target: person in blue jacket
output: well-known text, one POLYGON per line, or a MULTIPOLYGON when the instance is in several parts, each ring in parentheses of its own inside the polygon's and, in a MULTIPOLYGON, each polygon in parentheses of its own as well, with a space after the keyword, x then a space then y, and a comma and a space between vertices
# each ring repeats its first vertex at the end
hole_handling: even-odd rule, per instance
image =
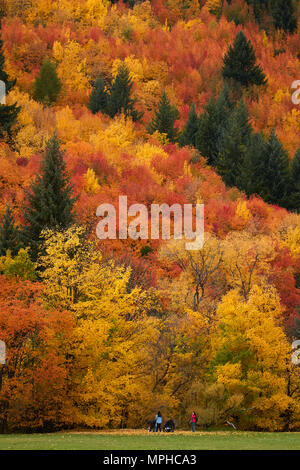
POLYGON ((162 416, 160 412, 159 410, 155 418, 156 424, 156 432, 158 432, 158 429, 161 433, 162 416))

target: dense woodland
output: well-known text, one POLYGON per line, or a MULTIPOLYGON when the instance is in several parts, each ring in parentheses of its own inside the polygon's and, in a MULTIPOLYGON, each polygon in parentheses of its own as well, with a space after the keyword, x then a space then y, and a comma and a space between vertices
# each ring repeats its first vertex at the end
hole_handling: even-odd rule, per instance
POLYGON ((79 427, 99 428, 144 427, 158 409, 179 426, 187 427, 192 410, 197 410, 199 430, 232 422, 239 430, 300 431, 300 367, 292 363, 292 342, 300 337, 300 106, 292 102, 293 82, 300 79, 300 2, 291 0, 157 0, 117 2, 103 0, 0 0, 1 30, 0 57, 0 79, 6 83, 6 101, 0 107, 0 337, 7 344, 7 362, 0 370, 0 431, 40 431, 79 427), (103 202, 118 205, 119 194, 128 196, 128 204, 205 204, 205 244, 201 251, 185 251, 184 240, 99 240, 96 236, 96 207, 103 202))

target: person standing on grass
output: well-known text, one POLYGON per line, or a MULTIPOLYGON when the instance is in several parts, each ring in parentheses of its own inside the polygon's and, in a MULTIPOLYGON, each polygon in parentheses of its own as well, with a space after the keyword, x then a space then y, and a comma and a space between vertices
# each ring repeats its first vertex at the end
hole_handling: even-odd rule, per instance
POLYGON ((158 412, 155 419, 156 423, 156 432, 158 432, 158 429, 161 433, 162 416, 159 410, 158 412))
POLYGON ((191 419, 192 427, 192 431, 195 432, 195 427, 198 420, 197 416, 195 411, 193 411, 191 419))

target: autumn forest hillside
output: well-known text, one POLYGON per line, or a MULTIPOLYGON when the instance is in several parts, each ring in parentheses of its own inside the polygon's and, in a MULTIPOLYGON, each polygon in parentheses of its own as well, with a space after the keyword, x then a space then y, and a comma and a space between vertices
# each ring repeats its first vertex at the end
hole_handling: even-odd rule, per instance
POLYGON ((0 57, 0 79, 6 84, 6 96, 0 107, 0 337, 6 343, 7 360, 0 370, 0 431, 39 431, 83 427, 96 428, 145 427, 159 408, 164 418, 172 417, 178 426, 187 427, 193 410, 197 411, 199 428, 204 429, 229 422, 244 430, 285 431, 300 430, 300 367, 292 356, 292 343, 300 337, 300 105, 297 93, 300 77, 300 3, 296 0, 157 0, 117 2, 106 0, 0 0, 1 30, 0 57), (100 240, 96 237, 97 207, 104 202, 118 205, 119 195, 127 195, 128 204, 204 204, 205 242, 201 251, 187 251, 182 240, 100 240))

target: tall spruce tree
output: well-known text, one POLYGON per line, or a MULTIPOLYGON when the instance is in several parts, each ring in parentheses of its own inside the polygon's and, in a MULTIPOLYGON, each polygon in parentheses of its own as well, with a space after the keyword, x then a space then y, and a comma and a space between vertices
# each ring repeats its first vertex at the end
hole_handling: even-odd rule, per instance
POLYGON ((204 157, 208 159, 208 164, 215 165, 215 160, 217 152, 217 142, 228 119, 235 106, 234 102, 231 98, 228 86, 225 85, 218 97, 217 100, 211 99, 206 106, 198 121, 198 130, 195 139, 195 146, 204 157))
POLYGON ((216 166, 219 173, 223 178, 225 182, 228 186, 237 186, 241 188, 241 182, 240 177, 243 165, 250 141, 252 133, 252 127, 250 121, 249 113, 245 104, 242 100, 232 112, 227 122, 227 126, 223 128, 220 136, 217 141, 216 160, 216 166))
POLYGON ((295 8, 293 0, 271 0, 271 10, 274 22, 275 29, 280 29, 288 33, 294 33, 297 28, 297 21, 295 13, 295 8))
POLYGON ((254 15, 257 22, 260 23, 261 20, 265 11, 269 10, 268 9, 269 0, 246 0, 248 5, 251 5, 253 8, 254 15))
POLYGON ((265 177, 268 184, 265 197, 266 202, 278 205, 287 205, 287 194, 289 186, 289 160, 287 151, 283 147, 281 143, 278 139, 274 130, 273 129, 266 144, 266 150, 268 157, 268 164, 265 177))
POLYGON ((36 180, 32 183, 30 191, 27 194, 27 204, 24 209, 24 213, 26 225, 23 231, 24 245, 30 246, 32 259, 36 261, 41 240, 41 233, 43 229, 50 228, 57 228, 64 229, 71 225, 74 221, 74 216, 73 207, 77 198, 73 196, 73 188, 66 170, 63 153, 60 149, 60 144, 55 133, 54 136, 48 141, 43 159, 41 165, 40 173, 36 175, 36 180))
POLYGON ((17 118, 20 111, 21 107, 19 107, 15 104, 11 105, 8 105, 0 104, 0 139, 7 139, 8 142, 11 142, 12 132, 12 127, 16 121, 17 118))
POLYGON ((193 103, 190 109, 187 121, 185 126, 182 132, 179 137, 179 143, 181 146, 185 146, 190 145, 196 147, 196 137, 198 130, 199 123, 199 119, 196 112, 194 103, 193 103))
POLYGON ((152 134, 156 131, 162 134, 166 134, 168 138, 172 142, 176 140, 177 134, 176 130, 174 126, 175 121, 179 118, 179 112, 176 107, 171 104, 167 95, 165 92, 163 92, 151 122, 148 126, 148 132, 152 134))
POLYGON ((92 113, 95 114, 99 112, 100 111, 103 113, 107 113, 108 103, 108 94, 105 88, 105 83, 101 76, 99 76, 95 82, 90 96, 89 104, 88 106, 92 113))
MULTIPOLYGON (((2 139, 8 137, 10 140, 11 136, 11 129, 16 120, 21 108, 16 105, 16 103, 12 105, 7 105, 3 103, 0 106, 0 138, 2 139)), ((12 89, 16 82, 16 80, 9 80, 8 75, 5 70, 5 59, 3 51, 3 42, 0 38, 0 80, 4 83, 5 87, 5 93, 7 93, 12 89)))
POLYGON ((224 79, 232 80, 239 83, 242 87, 248 87, 252 85, 263 85, 267 83, 266 77, 260 66, 256 65, 256 57, 254 49, 250 41, 245 36, 241 30, 237 35, 233 44, 229 46, 229 48, 223 59, 224 64, 223 65, 222 72, 224 79))
POLYGON ((129 70, 125 65, 121 65, 118 70, 118 72, 111 86, 110 93, 108 99, 107 109, 107 113, 112 117, 120 113, 124 113, 126 117, 127 116, 132 116, 133 121, 137 121, 142 117, 142 113, 138 112, 134 107, 136 100, 133 100, 130 96, 133 83, 130 77, 129 70))
POLYGON ((255 194, 260 195, 264 200, 267 196, 267 189, 270 182, 266 179, 268 164, 268 149, 263 135, 259 133, 253 133, 250 138, 249 145, 245 153, 240 176, 240 189, 244 190, 248 196, 255 194))
POLYGON ((61 82, 57 75, 56 68, 55 64, 48 59, 50 58, 46 58, 43 62, 40 72, 40 75, 36 77, 34 88, 34 98, 38 101, 43 103, 47 105, 50 105, 56 102, 58 97, 61 90, 61 82))
POLYGON ((288 201, 288 205, 289 209, 294 210, 300 213, 300 146, 297 150, 291 163, 290 178, 290 188, 288 201))
POLYGON ((22 245, 20 239, 20 232, 18 228, 15 224, 15 220, 11 209, 8 205, 6 211, 0 222, 0 256, 5 256, 8 250, 9 250, 12 256, 16 256, 22 245))

